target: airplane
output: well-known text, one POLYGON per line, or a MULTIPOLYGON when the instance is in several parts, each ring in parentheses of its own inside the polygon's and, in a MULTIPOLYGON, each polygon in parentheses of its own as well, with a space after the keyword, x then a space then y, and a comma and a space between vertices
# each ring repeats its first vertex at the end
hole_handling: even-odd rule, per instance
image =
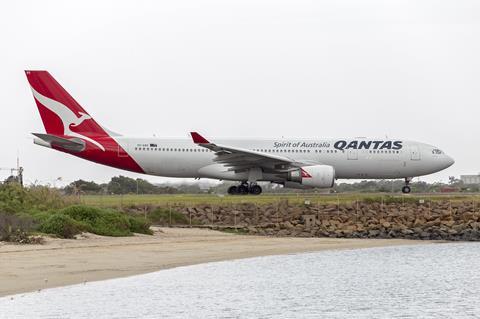
POLYGON ((374 139, 361 138, 317 139, 225 139, 213 140, 207 139, 197 132, 190 132, 191 139, 168 139, 152 137, 130 137, 115 133, 98 124, 80 104, 46 71, 34 71, 26 70, 26 75, 46 131, 46 133, 34 133, 34 143, 46 147, 104 165, 138 173, 158 176, 184 178, 206 178, 239 182, 238 186, 232 186, 227 190, 230 195, 261 194, 262 189, 258 182, 265 181, 282 185, 288 188, 306 189, 313 188, 332 188, 336 179, 404 179, 403 194, 412 192, 409 184, 413 177, 435 173, 453 165, 454 160, 437 147, 428 144, 405 140, 384 138, 374 139))

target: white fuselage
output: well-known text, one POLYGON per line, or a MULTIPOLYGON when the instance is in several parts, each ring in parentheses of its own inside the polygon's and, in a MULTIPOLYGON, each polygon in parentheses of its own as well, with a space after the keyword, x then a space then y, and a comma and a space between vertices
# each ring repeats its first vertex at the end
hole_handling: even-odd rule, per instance
MULTIPOLYGON (((228 189, 231 194, 260 194, 261 190, 255 182, 260 181, 271 181, 291 187, 300 187, 324 188, 331 187, 336 179, 372 179, 405 178, 407 188, 410 178, 437 172, 454 164, 454 160, 434 146, 411 141, 357 138, 351 139, 289 139, 213 140, 209 141, 197 132, 190 132, 192 139, 131 138, 114 133, 99 125, 68 93, 47 71, 26 70, 26 75, 45 128, 46 133, 35 133, 35 143, 105 165, 135 172, 159 176, 189 178, 209 178, 242 181, 241 186, 228 189)), ((409 193, 410 188, 403 191, 409 193)))
MULTIPOLYGON (((410 141, 400 141, 400 148, 388 144, 391 148, 382 148, 386 139, 335 139, 307 140, 303 139, 259 140, 242 140, 228 139, 214 141, 220 144, 282 156, 298 161, 334 166, 336 179, 382 179, 405 178, 425 175, 437 172, 450 166, 454 163, 453 159, 434 146, 422 143, 410 141)), ((132 138, 120 136, 114 138, 142 168, 146 174, 170 177, 195 178, 212 178, 230 180, 246 180, 246 173, 228 171, 226 167, 214 161, 215 153, 198 145, 187 139, 132 138)), ((274 181, 278 178, 273 175, 265 174, 260 180, 274 181)))

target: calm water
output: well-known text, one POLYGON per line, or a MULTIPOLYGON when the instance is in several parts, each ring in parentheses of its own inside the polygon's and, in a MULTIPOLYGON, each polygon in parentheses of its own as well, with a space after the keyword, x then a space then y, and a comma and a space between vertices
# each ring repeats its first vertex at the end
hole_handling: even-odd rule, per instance
POLYGON ((480 243, 464 243, 378 248, 347 251, 337 251, 256 258, 183 267, 139 276, 53 289, 10 297, 0 298, 0 318, 248 318, 474 318, 480 317, 480 243))

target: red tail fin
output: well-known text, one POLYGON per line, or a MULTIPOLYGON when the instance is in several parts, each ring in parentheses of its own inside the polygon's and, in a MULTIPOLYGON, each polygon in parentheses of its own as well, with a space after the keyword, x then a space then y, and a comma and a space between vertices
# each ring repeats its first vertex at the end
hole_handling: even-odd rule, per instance
POLYGON ((47 71, 25 71, 44 125, 48 135, 42 134, 34 134, 44 142, 40 145, 46 146, 84 158, 102 164, 141 173, 145 172, 128 153, 128 141, 122 140, 119 135, 108 131, 101 127, 47 71))
POLYGON ((109 136, 106 132, 82 107, 47 71, 25 71, 30 85, 45 128, 47 133, 58 135, 74 136, 91 140, 92 138, 109 136))

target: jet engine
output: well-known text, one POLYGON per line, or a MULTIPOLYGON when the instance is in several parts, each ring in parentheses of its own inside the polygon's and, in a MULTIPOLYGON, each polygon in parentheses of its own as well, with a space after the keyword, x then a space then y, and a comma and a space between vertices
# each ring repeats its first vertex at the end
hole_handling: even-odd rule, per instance
POLYGON ((333 167, 328 165, 314 165, 310 166, 306 166, 295 170, 288 173, 287 180, 285 186, 292 184, 287 182, 292 182, 300 184, 304 187, 319 188, 329 188, 333 187, 335 180, 335 171, 333 167))

